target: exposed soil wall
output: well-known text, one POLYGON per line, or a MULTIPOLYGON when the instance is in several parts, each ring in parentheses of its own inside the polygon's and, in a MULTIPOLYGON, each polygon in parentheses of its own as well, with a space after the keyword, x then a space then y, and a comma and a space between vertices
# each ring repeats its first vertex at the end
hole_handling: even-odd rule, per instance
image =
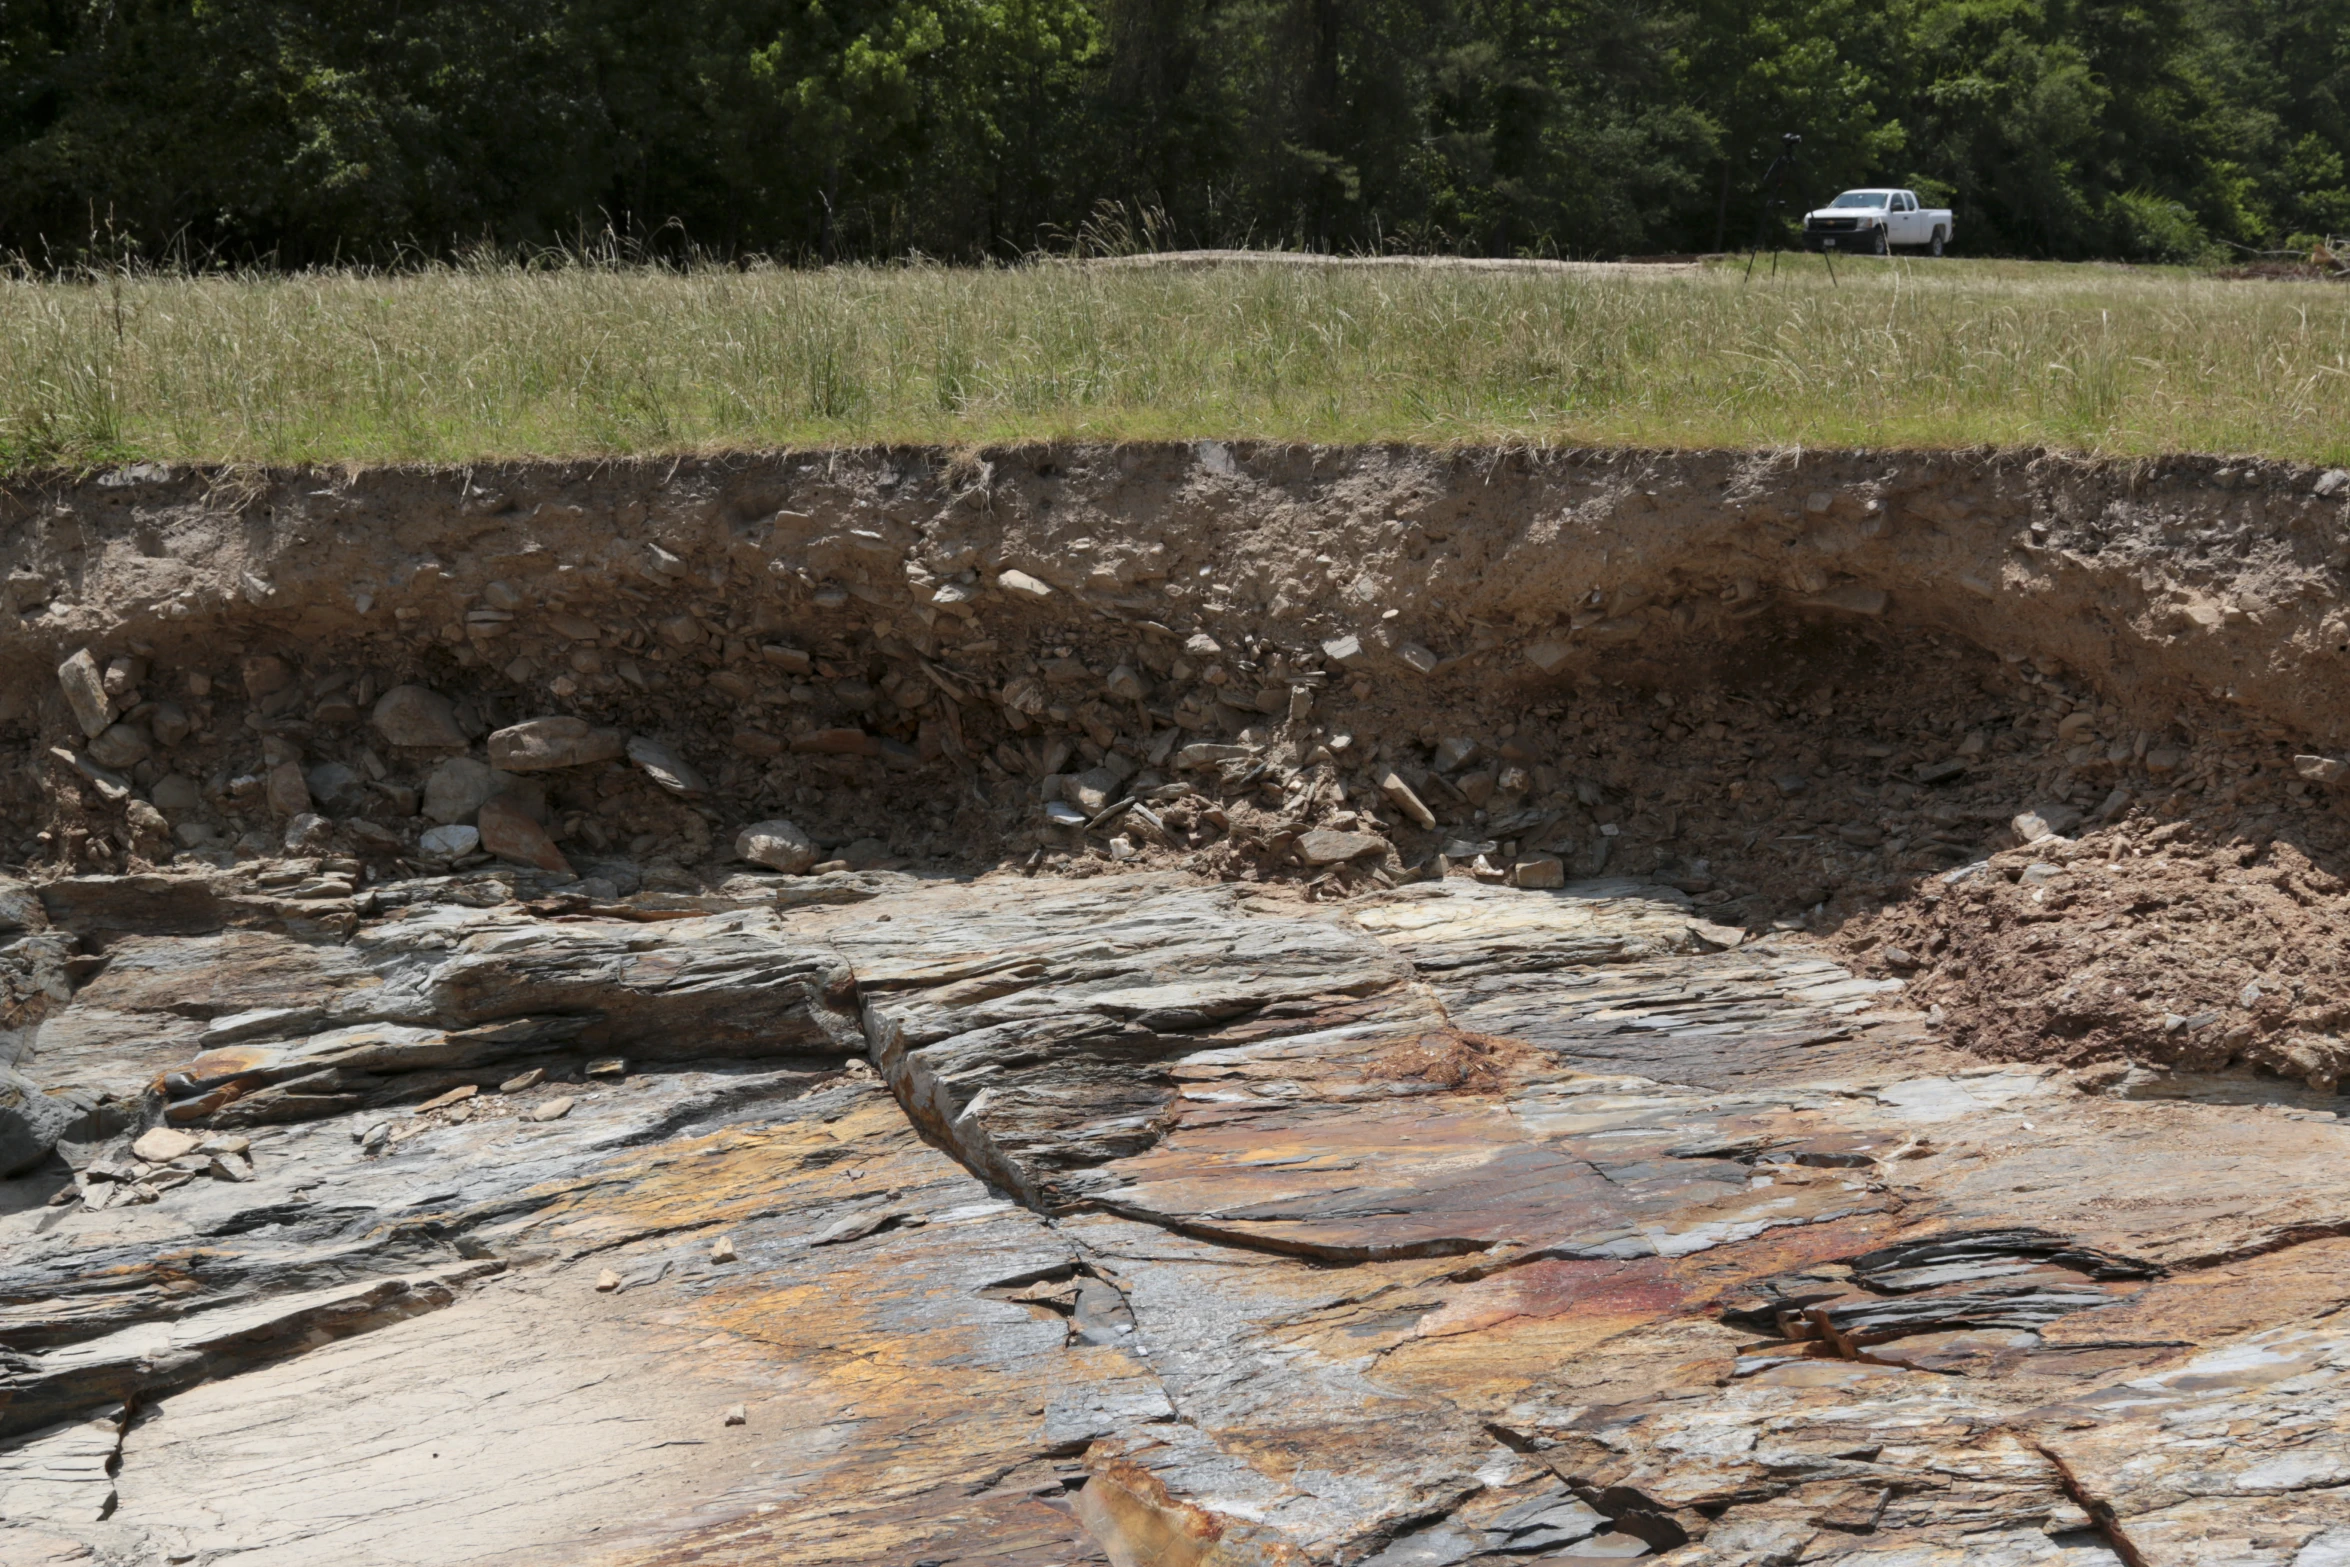
POLYGON ((1423 875, 1651 874, 1677 882, 1724 924, 1807 923, 1912 984, 1978 1049, 2209 1068, 2246 1061, 2335 1086, 2340 967, 2313 932, 2340 913, 2345 823, 2318 759, 2350 746, 2349 480, 2301 468, 2200 458, 2119 464, 2022 453, 1449 453, 1203 446, 871 451, 430 471, 122 472, 19 481, 0 498, 0 731, 12 762, 0 791, 0 859, 50 871, 305 858, 363 880, 467 861, 466 826, 500 849, 611 882, 687 888, 734 870, 741 827, 786 817, 814 841, 803 862, 1101 874, 1121 863, 1311 881, 1320 897, 1423 875), (584 719, 575 734, 493 735, 547 715, 584 719), (2081 966, 2111 966, 2087 1007, 2081 966))

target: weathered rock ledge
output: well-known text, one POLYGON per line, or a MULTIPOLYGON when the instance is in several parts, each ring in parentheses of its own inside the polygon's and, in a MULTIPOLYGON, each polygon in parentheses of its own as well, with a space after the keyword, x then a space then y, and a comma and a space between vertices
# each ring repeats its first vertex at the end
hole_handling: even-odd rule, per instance
POLYGON ((1664 884, 1621 879, 1535 892, 1453 880, 1333 904, 1179 876, 743 878, 701 897, 549 898, 515 872, 382 886, 378 909, 335 917, 180 877, 88 879, 8 892, 13 919, 77 970, 17 1040, 18 1071, 73 1111, 55 1162, 11 1183, 0 1274, 0 1555, 10 1561, 1368 1564, 1433 1567, 1653 1559, 1674 1564, 2240 1562, 2310 1567, 2348 1549, 2350 1134, 2327 1111, 2098 1096, 2060 1070, 1979 1064, 1940 1043, 1894 980, 1857 977, 1797 933, 1746 940, 1664 884))

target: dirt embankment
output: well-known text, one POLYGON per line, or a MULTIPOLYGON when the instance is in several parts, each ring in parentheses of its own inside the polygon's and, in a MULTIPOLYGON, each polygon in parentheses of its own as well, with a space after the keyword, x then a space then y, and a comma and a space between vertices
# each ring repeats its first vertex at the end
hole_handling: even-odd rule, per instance
POLYGON ((1657 875, 1684 886, 1722 922, 1808 924, 1912 985, 1979 1049, 2204 1068, 2245 1061, 2335 1085, 2345 822, 2320 759, 2350 745, 2349 480, 2296 467, 2194 459, 2112 465, 2030 454, 1437 453, 1202 445, 949 453, 915 450, 432 471, 122 472, 20 483, 0 498, 0 730, 16 763, 0 788, 0 860, 84 872, 190 860, 386 877, 483 862, 485 847, 626 885, 690 887, 733 870, 740 828, 783 817, 812 841, 780 840, 779 862, 1102 874, 1123 863, 1313 881, 1320 897, 1423 875, 1657 875), (2016 844, 2023 811, 2058 837, 1953 881, 1946 874, 2016 844))

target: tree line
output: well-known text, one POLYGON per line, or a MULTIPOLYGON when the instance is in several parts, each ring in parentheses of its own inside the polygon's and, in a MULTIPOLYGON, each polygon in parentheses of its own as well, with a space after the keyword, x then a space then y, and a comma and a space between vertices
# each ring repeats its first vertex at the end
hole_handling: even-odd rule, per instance
POLYGON ((1788 192, 1796 211, 1850 184, 1898 183, 1955 208, 1965 250, 2059 258, 2193 259, 2230 246, 2278 247, 2350 228, 2350 0, 660 0, 8 0, 0 6, 0 247, 45 266, 119 255, 301 265, 614 244, 643 255, 1008 258, 1042 249, 1274 244, 1320 250, 1600 256, 1738 248, 1766 225, 1760 181, 1785 132, 1804 137, 1788 192))

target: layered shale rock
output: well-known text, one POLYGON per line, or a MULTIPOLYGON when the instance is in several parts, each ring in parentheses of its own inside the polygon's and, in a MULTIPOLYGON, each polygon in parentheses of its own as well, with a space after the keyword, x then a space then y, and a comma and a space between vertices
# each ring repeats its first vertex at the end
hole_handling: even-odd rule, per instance
POLYGON ((106 959, 38 1025, 20 1070, 81 1097, 54 1164, 14 1182, 1 1289, 0 1515, 11 1560, 751 1562, 1568 1563, 2317 1561, 2350 1531, 2337 1499, 2350 1196, 2337 1122, 2308 1110, 2102 1098, 2050 1069, 1977 1065, 1937 1041, 1896 982, 1855 977, 1799 935, 1744 942, 1667 885, 1619 879, 1547 892, 1433 883, 1339 906, 1161 875, 1058 884, 1006 876, 876 881, 857 902, 785 902, 770 888, 591 904, 399 882, 349 933, 200 924, 183 889, 53 886, 57 925, 106 959), (170 934, 120 935, 145 896, 170 934))

